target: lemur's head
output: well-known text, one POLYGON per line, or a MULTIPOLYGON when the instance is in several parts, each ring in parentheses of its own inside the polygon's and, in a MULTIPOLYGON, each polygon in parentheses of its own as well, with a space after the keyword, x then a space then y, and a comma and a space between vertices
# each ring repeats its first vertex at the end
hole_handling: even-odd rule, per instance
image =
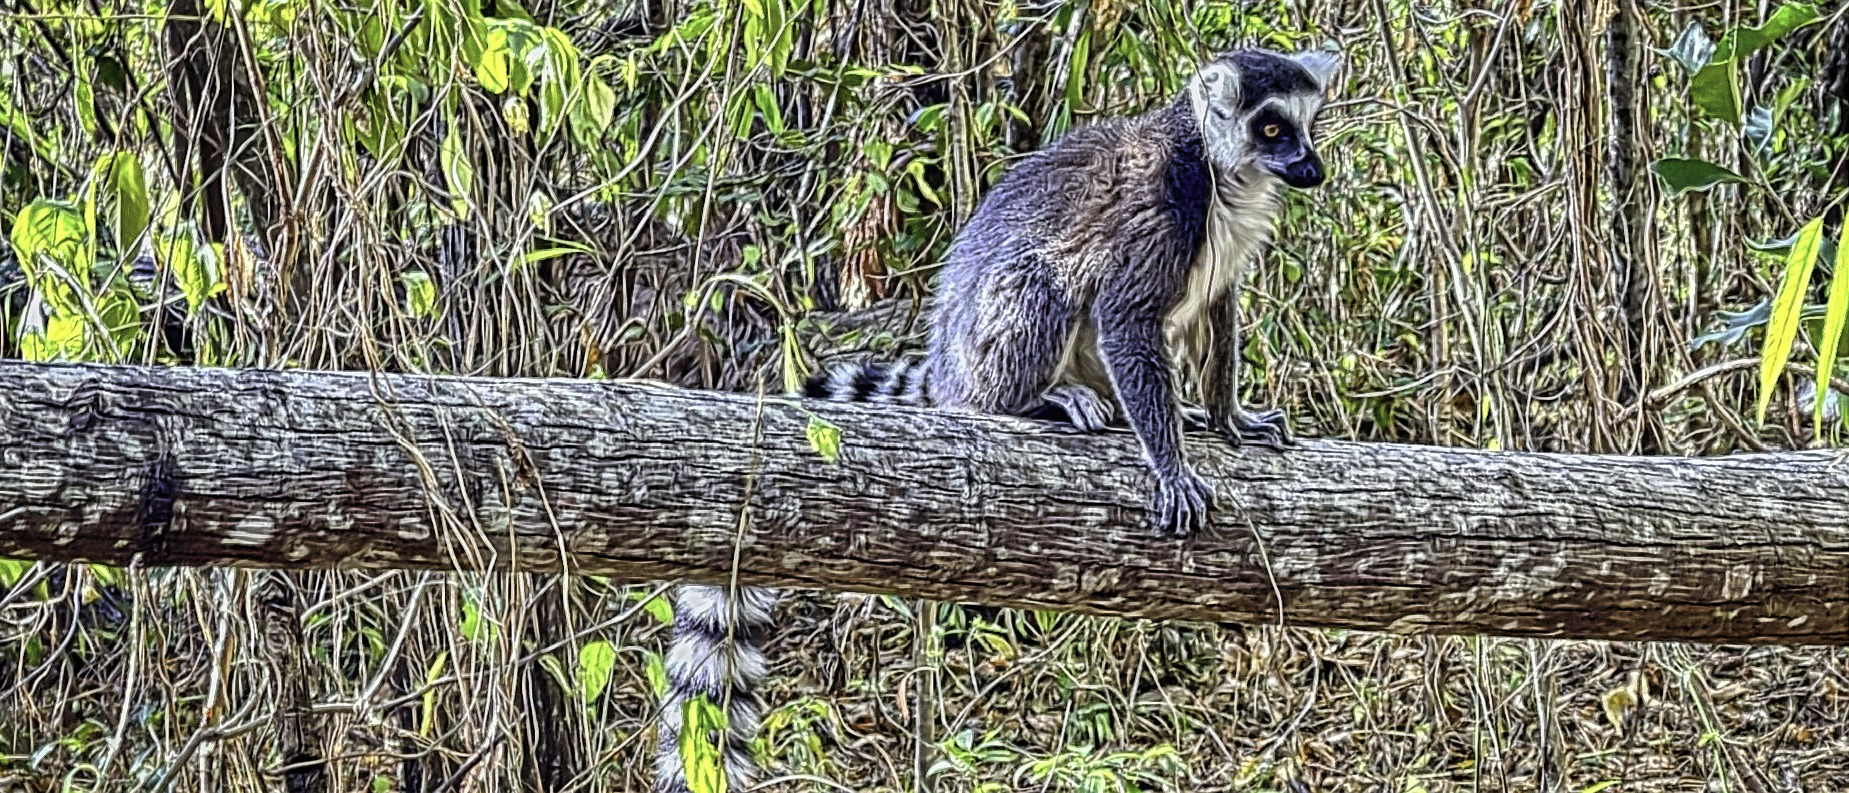
POLYGON ((1195 119, 1200 128, 1210 161, 1222 174, 1233 175, 1252 171, 1272 175, 1295 188, 1312 188, 1324 182, 1325 172, 1311 140, 1311 127, 1343 62, 1339 53, 1314 49, 1288 55, 1258 48, 1227 52, 1205 63, 1190 80, 1187 93, 1195 119))

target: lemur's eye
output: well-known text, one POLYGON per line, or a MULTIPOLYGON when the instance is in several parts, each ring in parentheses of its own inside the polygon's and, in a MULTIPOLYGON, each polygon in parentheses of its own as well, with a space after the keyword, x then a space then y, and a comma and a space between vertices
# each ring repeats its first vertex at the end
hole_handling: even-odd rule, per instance
POLYGON ((1275 138, 1281 134, 1281 127, 1276 123, 1265 125, 1261 131, 1264 137, 1269 138, 1275 138))

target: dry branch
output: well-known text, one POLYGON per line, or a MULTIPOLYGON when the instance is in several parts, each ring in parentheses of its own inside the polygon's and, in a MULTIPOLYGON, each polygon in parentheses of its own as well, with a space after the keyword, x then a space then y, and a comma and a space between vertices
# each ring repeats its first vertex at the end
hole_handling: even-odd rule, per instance
POLYGON ((1189 438, 1190 455, 1217 485, 1222 507, 1210 532, 1185 542, 1155 538, 1142 528, 1148 480, 1130 435, 1078 436, 1022 420, 678 390, 641 383, 437 378, 346 373, 0 364, 0 555, 54 560, 307 567, 559 570, 562 549, 572 570, 635 579, 695 579, 824 588, 1129 616, 1244 622, 1284 621, 1294 625, 1534 636, 1849 644, 1849 469, 1819 452, 1700 459, 1567 456, 1314 441, 1293 452, 1230 451, 1212 437, 1189 438), (811 414, 842 428, 838 462, 826 462, 807 438, 811 414))

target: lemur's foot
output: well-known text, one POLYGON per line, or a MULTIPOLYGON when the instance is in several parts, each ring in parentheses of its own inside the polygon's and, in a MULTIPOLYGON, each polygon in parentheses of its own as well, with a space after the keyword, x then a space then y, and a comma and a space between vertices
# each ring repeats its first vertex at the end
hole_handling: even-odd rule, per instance
POLYGON ((1158 477, 1157 488, 1150 506, 1153 529, 1163 536, 1185 538, 1203 529, 1208 521, 1208 514, 1214 507, 1214 495, 1207 482, 1191 471, 1183 470, 1179 474, 1167 477, 1158 477))
POLYGON ((1092 433, 1104 430, 1114 418, 1114 406, 1089 386, 1068 383, 1054 386, 1043 394, 1045 401, 1065 412, 1065 421, 1082 432, 1092 433))
POLYGON ((1257 444, 1280 450, 1296 445, 1286 414, 1279 407, 1253 413, 1242 409, 1236 410, 1232 422, 1231 432, 1221 431, 1231 442, 1257 444))
POLYGON ((1236 407, 1230 421, 1215 418, 1206 409, 1191 406, 1183 408, 1184 425, 1191 431, 1213 431, 1235 446, 1258 445, 1280 450, 1296 446, 1286 413, 1277 408, 1254 412, 1236 407))

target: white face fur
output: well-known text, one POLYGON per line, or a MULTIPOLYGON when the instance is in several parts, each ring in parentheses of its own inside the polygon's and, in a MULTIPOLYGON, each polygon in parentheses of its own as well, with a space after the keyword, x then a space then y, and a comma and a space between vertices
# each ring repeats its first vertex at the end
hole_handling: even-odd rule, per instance
POLYGON ((1197 123, 1202 132, 1209 160, 1220 174, 1247 178, 1275 176, 1261 161, 1263 156, 1251 133, 1254 118, 1270 110, 1287 119, 1307 147, 1311 125, 1324 102, 1326 94, 1343 65, 1342 55, 1325 50, 1310 50, 1289 54, 1259 50, 1250 52, 1277 59, 1265 66, 1282 69, 1293 63, 1308 74, 1315 89, 1284 92, 1265 97, 1242 109, 1245 98, 1241 95, 1242 73, 1239 65, 1229 58, 1218 58, 1203 65, 1189 83, 1188 93, 1197 123))

